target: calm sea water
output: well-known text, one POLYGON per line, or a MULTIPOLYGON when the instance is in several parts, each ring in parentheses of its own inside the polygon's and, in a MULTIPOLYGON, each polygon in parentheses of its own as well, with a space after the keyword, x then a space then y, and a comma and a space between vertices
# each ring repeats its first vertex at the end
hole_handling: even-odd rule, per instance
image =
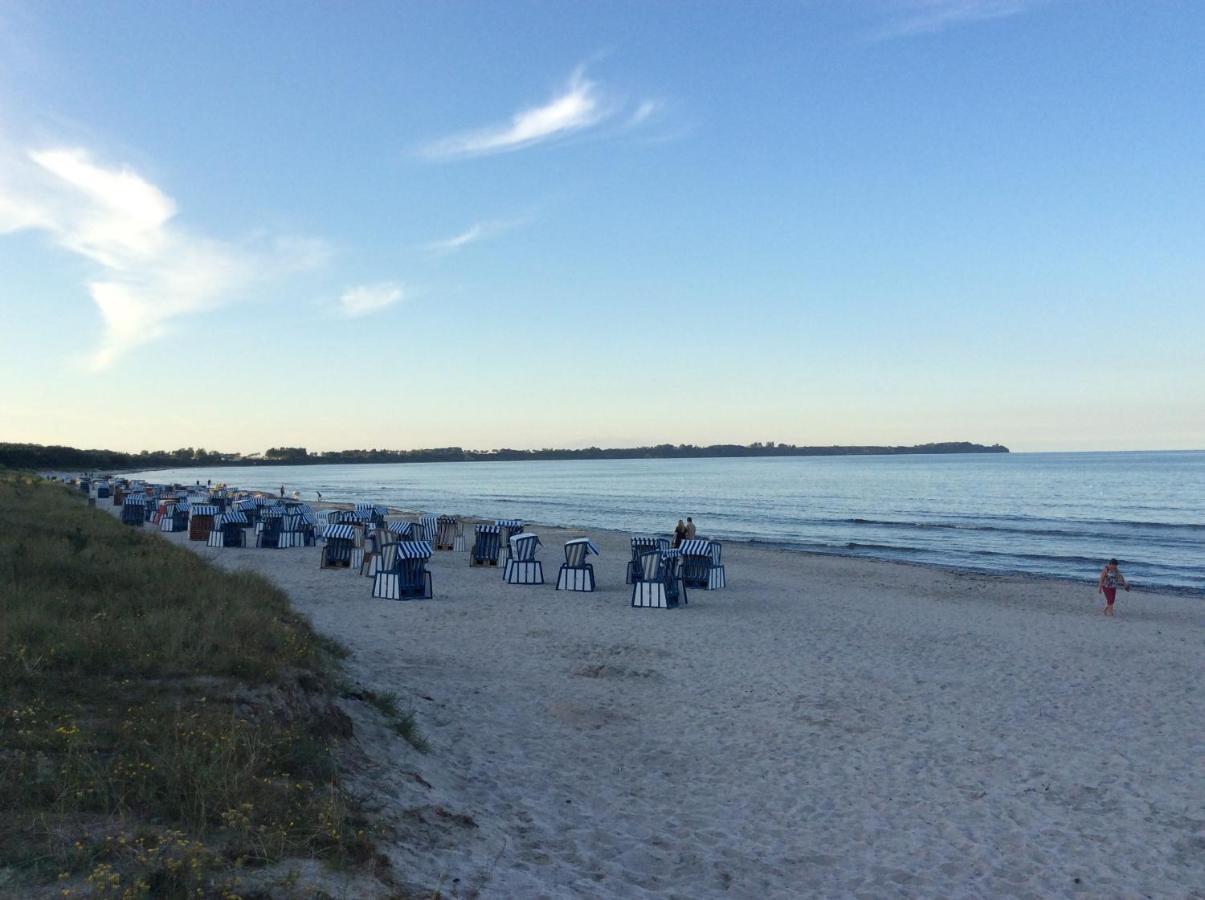
POLYGON ((1145 585, 1205 590, 1205 451, 1146 453, 1082 453, 667 460, 631 460, 195 468, 139 473, 149 480, 188 483, 210 479, 247 488, 299 490, 305 499, 370 500, 409 509, 497 518, 511 517, 569 527, 667 533, 680 517, 693 516, 702 536, 768 543, 805 550, 997 572, 1017 572, 1094 580, 1107 557, 1118 556, 1128 577, 1145 585))

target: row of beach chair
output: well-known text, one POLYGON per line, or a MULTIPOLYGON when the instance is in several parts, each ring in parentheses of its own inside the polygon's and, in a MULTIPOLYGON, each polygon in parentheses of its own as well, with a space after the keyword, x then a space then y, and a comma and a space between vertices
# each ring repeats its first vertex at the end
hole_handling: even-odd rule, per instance
MULTIPOLYGON (((227 492, 172 492, 140 483, 80 480, 81 489, 96 497, 111 495, 121 507, 121 521, 132 526, 153 522, 163 531, 188 531, 191 540, 206 540, 210 547, 246 547, 248 529, 255 528, 256 546, 275 549, 322 544, 321 568, 348 568, 373 578, 372 596, 387 599, 432 598, 432 577, 426 566, 435 550, 468 551, 470 567, 498 567, 506 584, 544 585, 543 562, 536 557, 542 543, 537 535, 527 532, 522 520, 508 519, 475 526, 473 546, 466 549, 463 524, 456 517, 424 514, 415 522, 388 521, 386 507, 371 503, 357 503, 352 510, 333 510, 323 514, 321 521, 307 505, 268 497, 243 497, 227 492)), ((672 609, 688 603, 687 590, 717 590, 727 586, 720 542, 690 538, 674 549, 664 537, 633 536, 625 581, 632 586, 631 607, 672 609)), ((588 537, 567 541, 556 582, 556 590, 591 592, 596 589, 595 572, 588 558, 600 551, 588 537)))

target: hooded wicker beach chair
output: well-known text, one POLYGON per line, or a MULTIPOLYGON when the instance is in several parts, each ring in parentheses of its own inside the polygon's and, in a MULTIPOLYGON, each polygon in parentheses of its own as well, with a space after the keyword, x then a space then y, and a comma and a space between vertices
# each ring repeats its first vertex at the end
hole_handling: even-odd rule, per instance
POLYGON ((540 585, 544 584, 544 579, 542 562, 535 557, 541 544, 539 537, 533 533, 520 533, 509 538, 509 551, 504 570, 504 581, 509 584, 540 585))
POLYGON ((125 496, 122 503, 120 518, 123 524, 141 527, 145 521, 145 508, 146 500, 145 495, 134 494, 125 496))
POLYGON ((449 516, 438 516, 436 524, 436 530, 435 549, 450 551, 454 549, 459 523, 455 517, 449 516))
POLYGON ((469 558, 470 566, 497 566, 500 549, 501 529, 496 525, 487 525, 483 524, 475 526, 475 541, 469 558))
POLYGON ((716 590, 726 586, 726 579, 724 567, 721 562, 721 546, 719 542, 703 539, 690 539, 682 542, 679 548, 682 556, 682 578, 686 587, 704 590, 716 590))
POLYGON ((649 551, 641 556, 641 580, 633 584, 631 607, 670 609, 687 603, 687 593, 680 574, 680 551, 676 549, 649 551))
POLYGON ((437 536, 438 515, 428 513, 420 516, 419 523, 423 535, 422 539, 430 543, 435 543, 437 536))
POLYGON ((372 594, 374 598, 399 600, 412 599, 429 599, 433 596, 431 574, 426 568, 426 563, 433 553, 431 544, 426 541, 404 541, 389 545, 391 567, 375 573, 372 594))
POLYGON ((260 507, 260 520, 257 526, 256 546, 262 548, 279 549, 283 522, 283 511, 278 507, 260 507))
POLYGON ((322 538, 324 542, 320 558, 320 568, 336 567, 341 568, 350 568, 352 552, 356 535, 356 530, 351 524, 328 524, 322 532, 322 538))
POLYGON ((226 548, 241 548, 245 546, 245 534, 244 530, 249 524, 247 518, 242 512, 232 510, 225 513, 219 514, 215 519, 213 528, 210 532, 207 543, 209 547, 226 548))
POLYGON ((393 535, 396 540, 414 540, 418 539, 416 535, 418 531, 414 523, 406 521, 395 521, 387 524, 386 531, 393 535))
POLYGON ((649 536, 632 536, 631 541, 631 557, 628 563, 625 580, 626 584, 635 584, 643 578, 643 566, 642 559, 643 555, 649 552, 669 549, 669 543, 668 539, 649 536))
POLYGON ((214 521, 219 512, 218 507, 206 502, 201 503, 190 503, 189 512, 189 539, 193 541, 206 541, 214 525, 214 521))
POLYGON ((510 538, 523 532, 524 524, 522 520, 514 519, 499 519, 494 522, 500 529, 500 543, 498 564, 503 566, 510 556, 510 538))
POLYGON ((599 555, 599 550, 589 538, 577 538, 566 542, 564 548, 565 560, 558 573, 556 589, 561 590, 591 592, 595 591, 595 577, 592 565, 585 561, 590 554, 599 555))
POLYGON ((182 532, 188 530, 189 513, 186 503, 178 499, 168 507, 160 521, 160 530, 164 532, 182 532))

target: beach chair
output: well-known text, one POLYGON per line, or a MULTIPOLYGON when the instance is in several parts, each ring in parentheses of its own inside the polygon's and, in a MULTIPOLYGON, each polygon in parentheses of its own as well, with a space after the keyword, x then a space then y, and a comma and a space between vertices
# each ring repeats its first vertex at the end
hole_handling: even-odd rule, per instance
POLYGON ((392 553, 391 568, 375 573, 372 594, 373 598, 398 600, 411 599, 429 599, 433 596, 431 573, 426 570, 426 564, 432 553, 432 545, 426 541, 405 541, 390 545, 392 553))
POLYGON ((675 549, 650 551, 641 556, 641 579, 633 584, 631 606, 637 608, 652 608, 671 609, 687 603, 687 593, 680 574, 680 551, 675 549))
POLYGON ((466 542, 464 532, 464 523, 458 519, 456 521, 453 543, 453 552, 466 552, 468 548, 466 542))
POLYGON ((322 538, 324 542, 320 558, 320 568, 336 567, 341 568, 350 568, 356 529, 351 524, 328 524, 322 532, 322 538))
POLYGON ((366 524, 370 523, 374 525, 381 526, 385 525, 385 519, 387 512, 387 508, 378 504, 372 503, 356 503, 353 512, 359 522, 366 524))
POLYGON ((123 498, 120 516, 121 522, 128 525, 141 527, 145 521, 145 495, 128 495, 123 498))
POLYGON ((455 517, 447 516, 439 516, 436 523, 436 531, 435 550, 443 550, 450 551, 454 549, 457 530, 459 523, 455 517))
POLYGON ((504 570, 504 581, 509 584, 542 585, 544 581, 542 562, 535 557, 541 543, 539 537, 533 533, 520 533, 509 538, 509 551, 504 570))
POLYGON ((415 540, 419 539, 416 533, 415 523, 404 521, 396 521, 388 523, 386 527, 386 531, 395 537, 396 540, 415 540))
POLYGON ((279 515, 274 515, 262 519, 257 526, 256 547, 263 548, 279 549, 283 517, 279 515))
POLYGON ((110 483, 101 481, 96 487, 95 494, 96 499, 109 499, 111 494, 110 483))
POLYGON ((470 566, 497 566, 498 562, 501 529, 496 525, 483 525, 475 525, 475 541, 469 558, 470 566))
POLYGON ((304 547, 306 543, 306 523, 302 514, 290 510, 280 517, 281 526, 277 544, 278 548, 304 547))
POLYGON ((502 519, 494 521, 500 530, 500 553, 498 561, 498 565, 504 565, 510 557, 510 537, 523 532, 524 524, 521 520, 513 519, 502 519))
POLYGON ((716 590, 726 586, 726 579, 724 567, 721 562, 721 546, 719 542, 702 539, 683 540, 679 548, 682 558, 682 576, 684 584, 688 587, 704 590, 716 590))
POLYGON ((219 514, 214 521, 214 525, 208 536, 207 545, 214 548, 245 547, 244 528, 247 524, 247 520, 243 513, 232 511, 219 514))
POLYGON ((625 584, 635 584, 643 578, 643 571, 642 556, 648 552, 669 549, 669 543, 667 539, 648 536, 632 536, 631 541, 631 557, 628 563, 625 578, 625 584))
POLYGON ((193 541, 206 541, 214 525, 214 521, 219 511, 216 506, 208 503, 194 503, 189 506, 189 539, 193 541))
POLYGON ((556 590, 593 592, 595 588, 595 577, 592 565, 585 561, 590 554, 599 555, 599 549, 587 538, 577 538, 566 542, 564 547, 565 561, 559 569, 556 590))
POLYGON ((438 517, 433 514, 424 514, 420 516, 419 523, 423 535, 422 540, 432 543, 436 542, 437 533, 438 517))
POLYGON ((161 532, 179 532, 188 530, 188 510, 179 500, 171 500, 160 519, 159 525, 161 532))

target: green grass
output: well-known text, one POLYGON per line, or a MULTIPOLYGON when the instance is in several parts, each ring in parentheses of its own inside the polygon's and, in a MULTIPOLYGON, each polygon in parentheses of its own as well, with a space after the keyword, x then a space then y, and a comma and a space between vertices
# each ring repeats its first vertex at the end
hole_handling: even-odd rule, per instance
POLYGON ((0 811, 0 864, 9 880, 33 887, 60 880, 67 896, 140 897, 231 896, 240 870, 291 858, 318 857, 346 867, 375 861, 371 829, 341 786, 335 752, 352 724, 334 704, 338 644, 318 637, 275 587, 256 575, 226 573, 204 563, 198 556, 86 506, 83 495, 29 477, 0 474, 0 811))
POLYGON ((399 696, 394 692, 379 692, 368 690, 363 690, 349 695, 368 703, 384 715, 396 732, 413 747, 423 753, 429 752, 429 745, 419 729, 413 709, 403 710, 399 696))

